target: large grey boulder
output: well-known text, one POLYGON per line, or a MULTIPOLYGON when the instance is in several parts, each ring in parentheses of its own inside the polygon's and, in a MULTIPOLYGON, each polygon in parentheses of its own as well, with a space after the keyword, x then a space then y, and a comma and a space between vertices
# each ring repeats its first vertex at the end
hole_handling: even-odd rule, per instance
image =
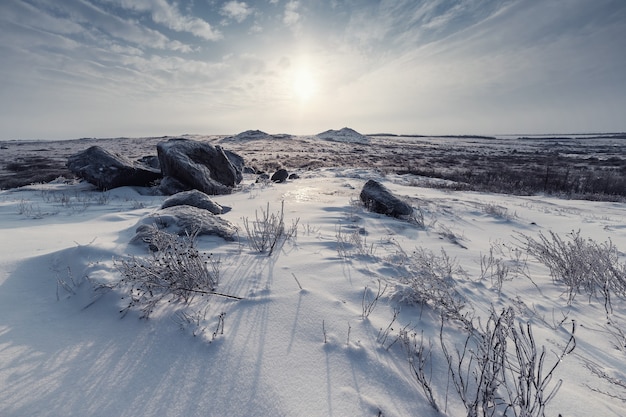
POLYGON ((192 189, 196 189, 210 195, 231 193, 233 187, 241 181, 243 177, 242 173, 243 159, 238 155, 229 151, 225 151, 222 147, 186 139, 170 139, 157 145, 158 156, 162 172, 164 177, 172 177, 192 189))
POLYGON ((140 221, 136 230, 137 235, 131 240, 132 243, 143 242, 149 242, 155 226, 160 230, 164 230, 170 233, 177 234, 182 236, 195 234, 200 235, 215 235, 223 238, 229 241, 234 241, 237 234, 237 228, 230 222, 213 214, 207 210, 185 205, 180 205, 162 209, 145 217, 140 221))
POLYGON ((188 191, 180 192, 171 196, 164 201, 161 207, 162 209, 170 207, 185 205, 207 210, 214 214, 221 214, 225 211, 223 207, 215 202, 206 194, 198 190, 190 190, 188 191))
POLYGON ((123 186, 149 186, 155 181, 161 177, 160 169, 156 169, 137 161, 132 161, 125 157, 108 151, 99 146, 93 146, 83 151, 72 155, 68 159, 67 166, 70 171, 79 177, 84 179, 102 190, 106 190, 123 186))
POLYGON ((388 189, 385 186, 374 180, 368 180, 364 186, 360 194, 360 198, 369 210, 390 216, 397 217, 408 216, 413 213, 413 208, 408 204, 396 196, 388 189))

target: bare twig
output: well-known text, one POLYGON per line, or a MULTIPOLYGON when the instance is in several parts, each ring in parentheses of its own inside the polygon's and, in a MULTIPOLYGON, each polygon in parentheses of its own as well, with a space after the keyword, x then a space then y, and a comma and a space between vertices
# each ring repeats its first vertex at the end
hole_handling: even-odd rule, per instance
POLYGON ((362 302, 362 320, 368 318, 372 311, 373 311, 379 300, 384 294, 387 289, 387 283, 383 288, 380 279, 378 279, 378 289, 376 294, 372 297, 369 296, 368 291, 368 287, 366 286, 363 293, 362 302))

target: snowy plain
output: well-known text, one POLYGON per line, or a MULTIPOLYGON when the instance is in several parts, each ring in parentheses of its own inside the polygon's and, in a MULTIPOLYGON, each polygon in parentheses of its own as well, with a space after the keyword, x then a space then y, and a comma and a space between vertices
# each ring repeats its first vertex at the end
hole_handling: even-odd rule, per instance
POLYGON ((546 348, 546 367, 553 366, 575 327, 576 348, 561 360, 549 387, 563 383, 545 411, 548 416, 623 416, 626 412, 626 306, 623 299, 614 298, 609 322, 603 301, 581 294, 569 303, 564 285, 552 279, 549 269, 521 250, 521 236, 537 237, 552 232, 564 237, 573 232, 599 243, 611 241, 619 250, 620 263, 626 262, 626 207, 624 203, 568 200, 544 196, 517 196, 427 188, 422 177, 381 173, 374 169, 336 167, 297 171, 301 178, 281 184, 259 184, 248 175, 234 194, 213 197, 216 202, 232 209, 221 216, 239 227, 239 238, 234 242, 207 236, 198 237, 198 247, 220 263, 219 292, 243 298, 238 300, 215 296, 196 297, 191 304, 164 303, 146 320, 134 309, 122 317, 125 296, 118 288, 97 297, 91 283, 113 283, 120 279, 119 260, 131 256, 151 256, 145 247, 128 244, 140 219, 158 209, 165 198, 138 188, 126 187, 100 192, 85 182, 61 180, 0 191, 0 416, 413 416, 467 415, 448 375, 448 365, 438 346, 443 325, 449 350, 462 349, 464 331, 456 320, 442 321, 434 309, 401 301, 408 267, 415 252, 447 256, 456 267, 451 277, 456 292, 465 302, 464 312, 476 323, 486 323, 490 311, 513 307, 518 322, 531 324, 537 344, 546 348), (297 234, 271 256, 251 250, 244 229, 244 219, 254 219, 261 209, 279 210, 284 201, 286 225, 297 223, 297 234), (413 205, 424 224, 368 212, 357 200, 366 180, 374 178, 413 205), (403 331, 432 346, 427 375, 440 411, 433 409, 416 379, 399 336, 403 331), (501 284, 481 268, 481 259, 490 252, 513 269, 501 284), (377 294, 379 285, 388 287, 366 317, 364 310, 377 294))

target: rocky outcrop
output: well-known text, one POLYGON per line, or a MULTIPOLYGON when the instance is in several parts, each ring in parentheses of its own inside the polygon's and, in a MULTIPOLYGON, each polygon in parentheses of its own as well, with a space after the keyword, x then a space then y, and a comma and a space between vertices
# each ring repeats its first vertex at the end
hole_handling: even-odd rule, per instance
POLYGON ((140 162, 132 161, 120 155, 112 153, 99 146, 92 146, 86 150, 70 156, 67 163, 68 169, 77 176, 86 180, 102 190, 112 189, 123 186, 149 186, 155 181, 161 177, 161 171, 140 162))
POLYGON ((370 179, 364 186, 360 194, 360 198, 367 208, 372 211, 394 217, 410 216, 413 212, 413 208, 408 204, 396 196, 388 189, 383 185, 378 182, 370 179))
POLYGON ((206 194, 197 190, 190 190, 188 191, 180 192, 166 199, 163 203, 161 207, 163 209, 170 207, 185 205, 207 210, 213 214, 224 214, 224 208, 215 202, 206 194))
POLYGON ((199 142, 186 139, 171 139, 157 145, 158 156, 162 172, 164 177, 172 177, 192 189, 196 189, 210 195, 231 193, 233 187, 242 180, 243 158, 232 152, 226 151, 219 146, 213 146, 207 143, 199 142))

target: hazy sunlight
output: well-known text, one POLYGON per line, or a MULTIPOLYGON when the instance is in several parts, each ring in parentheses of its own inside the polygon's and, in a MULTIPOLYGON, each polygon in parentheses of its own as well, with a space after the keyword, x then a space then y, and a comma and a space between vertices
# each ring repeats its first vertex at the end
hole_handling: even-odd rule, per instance
POLYGON ((294 77, 292 86, 294 94, 299 100, 304 101, 308 101, 315 96, 318 88, 316 80, 308 69, 304 68, 297 71, 294 77))

